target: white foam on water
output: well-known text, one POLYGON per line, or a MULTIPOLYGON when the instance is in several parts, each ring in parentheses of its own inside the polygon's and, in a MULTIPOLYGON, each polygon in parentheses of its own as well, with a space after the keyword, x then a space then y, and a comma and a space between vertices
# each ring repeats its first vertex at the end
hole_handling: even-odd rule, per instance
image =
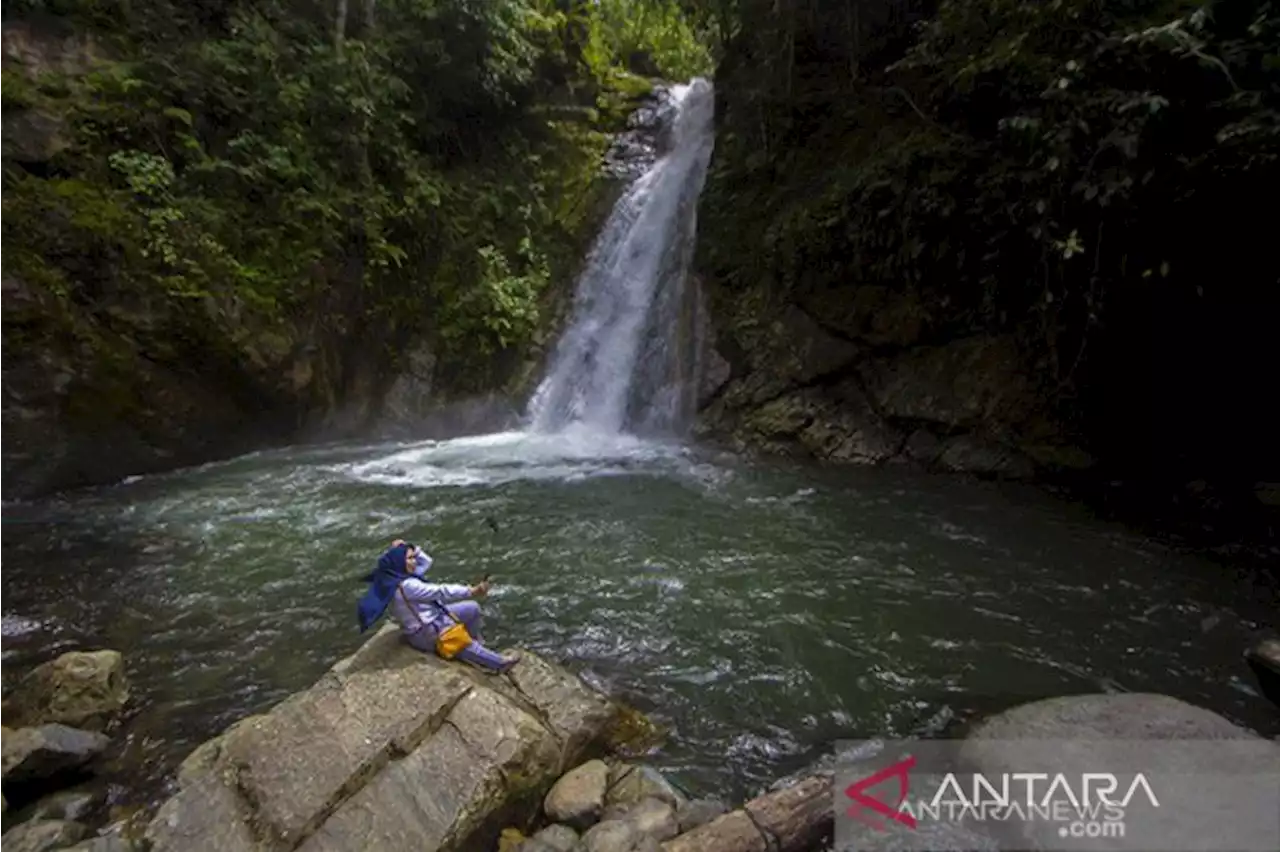
POLYGON ((425 488, 491 486, 523 480, 571 482, 597 476, 659 472, 685 466, 685 449, 678 445, 645 440, 629 435, 596 431, 583 427, 570 427, 555 433, 514 431, 421 443, 376 459, 341 466, 345 476, 367 483, 425 488))
POLYGON ((22 637, 41 630, 48 626, 47 622, 11 614, 4 614, 0 623, 0 634, 9 639, 22 637))
POLYGON ((674 115, 667 128, 672 142, 669 151, 623 193, 599 234, 576 286, 573 318, 556 347, 547 372, 529 405, 531 427, 541 433, 557 432, 573 424, 588 424, 603 432, 674 433, 684 425, 692 411, 698 372, 697 333, 685 322, 697 306, 689 275, 696 225, 696 207, 713 149, 714 90, 709 81, 697 79, 670 89, 674 115))

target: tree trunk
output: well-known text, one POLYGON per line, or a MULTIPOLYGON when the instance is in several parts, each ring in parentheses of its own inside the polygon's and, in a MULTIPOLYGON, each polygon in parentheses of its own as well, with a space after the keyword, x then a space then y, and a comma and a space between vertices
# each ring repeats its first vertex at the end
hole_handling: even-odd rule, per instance
POLYGON ((334 49, 339 57, 342 55, 347 23, 348 13, 348 0, 337 0, 334 31, 334 49))
POLYGON ((741 809, 731 812, 662 844, 663 852, 804 852, 819 845, 831 835, 833 814, 831 796, 833 783, 831 777, 811 776, 785 789, 760 796, 745 804, 741 809))

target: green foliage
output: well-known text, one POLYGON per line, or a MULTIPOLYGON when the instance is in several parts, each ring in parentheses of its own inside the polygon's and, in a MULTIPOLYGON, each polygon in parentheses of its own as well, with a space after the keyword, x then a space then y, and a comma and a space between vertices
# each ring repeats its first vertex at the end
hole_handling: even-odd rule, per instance
POLYGON ((163 320, 154 337, 174 336, 199 348, 231 346, 241 360, 258 361, 266 338, 347 348, 366 337, 392 349, 426 330, 440 345, 443 363, 469 365, 472 355, 525 349, 534 344, 552 284, 570 282, 592 230, 600 157, 611 131, 651 84, 627 69, 635 53, 653 57, 661 72, 683 76, 710 65, 696 32, 673 3, 588 3, 557 0, 351 0, 347 3, 282 0, 178 3, 171 0, 30 0, 5 6, 8 14, 38 11, 95 31, 108 57, 85 74, 36 80, 4 71, 5 108, 33 108, 61 118, 71 145, 31 175, 7 162, 4 205, 5 266, 28 278, 57 283, 56 290, 97 317, 119 303, 136 303, 163 320), (603 108, 598 113, 554 121, 544 107, 569 104, 603 108))
POLYGON ((1053 0, 945 0, 913 30, 901 4, 858 3, 860 18, 846 17, 847 3, 741 3, 742 25, 722 65, 719 85, 725 101, 716 157, 700 217, 702 263, 709 273, 732 288, 746 288, 763 278, 794 294, 826 292, 827 305, 858 284, 881 284, 925 294, 936 334, 1007 328, 1021 332, 1047 365, 1044 380, 1057 389, 1086 376, 1079 369, 1093 333, 1148 304, 1157 281, 1169 305, 1216 285, 1224 295, 1274 286, 1274 265, 1261 219, 1244 200, 1275 181, 1280 132, 1280 5, 1258 1, 1204 3, 1179 0, 1053 0), (1218 280, 1224 252, 1245 275, 1229 283, 1218 280))
POLYGON ((522 264, 527 271, 516 275, 502 250, 492 245, 483 246, 476 252, 479 266, 478 286, 470 288, 449 306, 450 313, 444 324, 448 344, 480 342, 479 355, 491 355, 493 346, 505 347, 516 341, 527 339, 537 330, 539 318, 539 298, 551 276, 544 257, 538 256, 527 239, 521 242, 522 264))
POLYGON ((639 2, 632 0, 598 0, 593 5, 592 26, 583 53, 588 65, 603 79, 619 60, 627 70, 642 73, 653 72, 667 79, 681 80, 709 75, 714 64, 709 33, 674 0, 651 0, 639 2))
POLYGON ((9 70, 0 74, 0 94, 6 109, 22 109, 35 105, 38 99, 38 95, 33 85, 26 75, 14 70, 9 70))

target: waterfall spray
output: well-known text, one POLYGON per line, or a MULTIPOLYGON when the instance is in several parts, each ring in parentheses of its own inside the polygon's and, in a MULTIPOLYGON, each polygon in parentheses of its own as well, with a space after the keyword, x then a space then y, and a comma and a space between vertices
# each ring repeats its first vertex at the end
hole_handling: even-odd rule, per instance
POLYGON ((714 98, 711 83, 700 78, 671 90, 674 110, 668 152, 629 187, 611 212, 578 282, 572 321, 559 342, 546 376, 531 400, 529 415, 534 432, 557 432, 576 423, 602 435, 633 431, 673 431, 689 417, 696 369, 696 295, 688 280, 696 227, 696 207, 712 152, 714 98))

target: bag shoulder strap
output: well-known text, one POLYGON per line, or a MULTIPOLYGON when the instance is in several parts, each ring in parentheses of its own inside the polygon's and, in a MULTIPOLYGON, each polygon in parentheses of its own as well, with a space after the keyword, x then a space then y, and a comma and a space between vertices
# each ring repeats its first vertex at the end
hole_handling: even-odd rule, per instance
MULTIPOLYGON (((417 623, 420 629, 425 626, 412 603, 408 598, 403 589, 404 580, 397 586, 397 590, 406 606, 406 607, 417 623)), ((456 623, 460 623, 451 611, 438 601, 433 600, 429 601, 448 618, 456 623)))

